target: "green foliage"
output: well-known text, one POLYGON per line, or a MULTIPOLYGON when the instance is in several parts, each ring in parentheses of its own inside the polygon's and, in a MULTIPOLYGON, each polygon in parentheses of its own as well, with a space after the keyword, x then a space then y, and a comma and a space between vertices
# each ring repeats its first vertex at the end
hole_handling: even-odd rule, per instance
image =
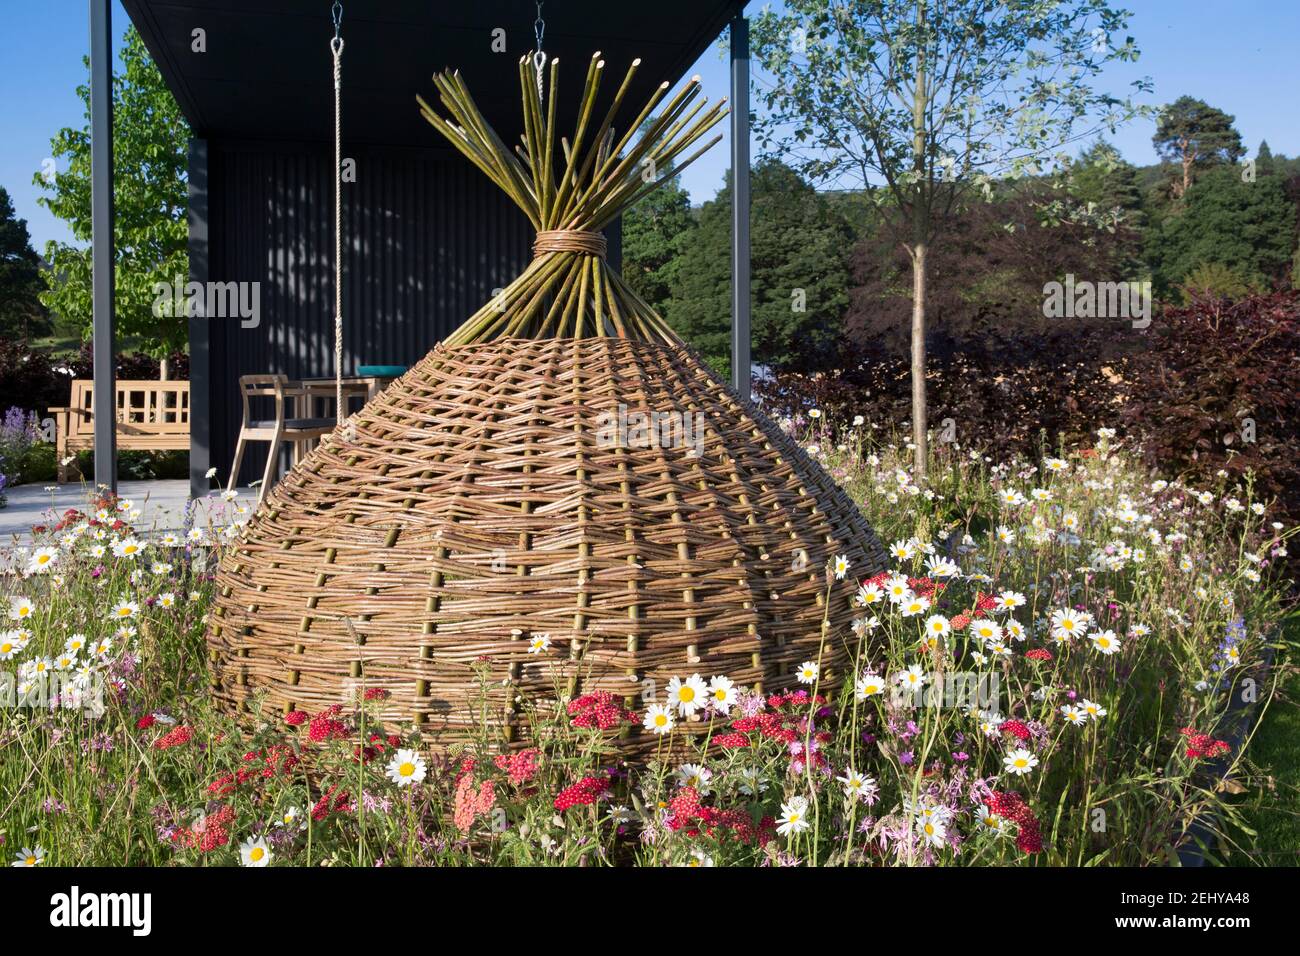
MULTIPOLYGON (((183 317, 154 316, 154 284, 188 274, 187 179, 188 125, 133 26, 126 33, 120 66, 114 74, 115 279, 117 334, 138 337, 145 352, 162 357, 184 347, 188 335, 183 317)), ((39 202, 68 224, 78 244, 91 240, 91 203, 89 105, 89 85, 81 85, 77 91, 85 106, 86 125, 79 129, 63 128, 50 141, 59 169, 50 183, 39 173, 33 181, 50 193, 39 202)), ((76 323, 88 338, 92 319, 90 248, 50 241, 45 254, 50 265, 41 302, 68 321, 76 323)))
POLYGON ((16 217, 14 206, 7 190, 0 185, 0 335, 19 338, 25 341, 34 336, 48 334, 50 327, 47 314, 38 299, 39 291, 42 287, 40 276, 40 259, 31 247, 26 221, 16 217))
MULTIPOLYGON (((754 168, 751 186, 751 308, 753 361, 774 365, 823 363, 834 348, 848 297, 849 274, 847 261, 852 239, 851 229, 823 197, 784 164, 765 160, 754 168)), ((698 226, 692 233, 690 253, 681 259, 673 284, 667 319, 721 374, 729 374, 731 307, 731 193, 729 184, 699 212, 698 226)))
POLYGON ((1183 304, 1191 304, 1197 297, 1206 296, 1236 301, 1254 293, 1262 291, 1257 284, 1253 284, 1236 270, 1220 262, 1202 262, 1190 272, 1179 288, 1183 304))
POLYGON ((1125 161, 1114 146, 1100 139, 1081 155, 1077 163, 1072 166, 1069 177, 1069 191, 1078 202, 1092 205, 1114 223, 1110 228, 1121 223, 1132 228, 1141 228, 1146 219, 1136 167, 1125 161))
POLYGON ((683 256, 690 249, 696 223, 691 211, 690 196, 675 176, 630 208, 622 218, 622 276, 629 286, 662 315, 667 311, 671 288, 677 276, 683 256))
POLYGON ((1238 169, 1231 167, 1208 171, 1186 192, 1180 209, 1174 210, 1148 238, 1147 256, 1155 272, 1157 295, 1167 295, 1182 283, 1198 265, 1212 261, 1228 267, 1251 286, 1266 287, 1286 273, 1291 259, 1295 234, 1296 208, 1287 198, 1283 182, 1276 176, 1257 177, 1254 182, 1244 182, 1238 169))

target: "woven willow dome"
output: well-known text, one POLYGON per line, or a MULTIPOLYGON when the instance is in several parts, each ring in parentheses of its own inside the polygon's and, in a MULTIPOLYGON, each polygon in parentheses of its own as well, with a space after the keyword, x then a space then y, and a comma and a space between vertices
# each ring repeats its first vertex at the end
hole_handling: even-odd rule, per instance
MULTIPOLYGON (((855 507, 818 465, 750 404, 743 402, 605 265, 598 229, 644 191, 643 158, 666 169, 724 113, 691 106, 699 90, 695 81, 667 105, 634 146, 613 140, 610 113, 582 149, 603 65, 593 58, 575 140, 559 144, 565 160, 557 181, 550 169, 557 72, 551 64, 549 117, 544 120, 528 68, 521 64, 526 133, 516 157, 483 122, 457 75, 434 78, 454 124, 421 103, 428 119, 518 201, 539 231, 535 260, 514 284, 309 454, 267 497, 222 562, 209 634, 215 694, 245 714, 255 694, 270 708, 315 710, 354 699, 359 686, 386 688, 385 719, 415 722, 439 745, 471 738, 480 719, 483 692, 500 745, 519 744, 529 736, 520 724, 554 707, 557 696, 605 689, 639 708, 649 679, 660 695, 671 677, 720 674, 768 690, 788 686, 800 662, 821 657, 825 675, 845 662, 852 581, 833 582, 828 609, 826 561, 847 554, 857 575, 884 567, 884 552, 855 507)), ((634 728, 621 741, 629 756, 648 751, 656 740, 634 728)), ((640 129, 666 85, 630 127, 640 129)))

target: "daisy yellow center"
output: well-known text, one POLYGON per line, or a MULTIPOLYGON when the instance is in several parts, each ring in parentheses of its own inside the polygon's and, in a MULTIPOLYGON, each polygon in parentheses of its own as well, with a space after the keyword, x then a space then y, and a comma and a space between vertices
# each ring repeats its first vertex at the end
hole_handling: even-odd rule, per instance
POLYGON ((250 852, 250 859, 254 862, 259 862, 264 857, 265 853, 264 849, 260 847, 254 847, 250 852))
POLYGON ((0 645, 0 653, 10 653, 13 647, 12 643, 5 643, 0 645))
POLYGON ((925 832, 929 835, 933 835, 935 831, 934 824, 927 822, 925 825, 925 832))
POLYGON ((715 699, 721 701, 726 699, 727 693, 725 689, 716 689, 713 695, 715 699))
POLYGON ((1067 619, 1062 621, 1061 625, 1063 629, 1068 630, 1072 630, 1074 626, 1074 622, 1067 619))
POLYGON ((655 725, 661 727, 667 725, 667 716, 661 713, 654 716, 654 721, 655 725))
POLYGON ((1100 638, 1098 642, 1100 646, 1104 648, 1109 647, 1110 643, 1108 639, 1104 638, 1100 638))
POLYGON ((415 771, 414 763, 409 762, 402 763, 398 769, 399 775, 405 777, 412 776, 415 771))
POLYGON ((31 608, 23 607, 18 610, 18 615, 20 618, 28 616, 31 612, 31 608))
POLYGON ((131 613, 130 608, 124 607, 119 609, 118 613, 120 617, 129 617, 131 613))
POLYGON ((30 855, 26 857, 24 862, 28 866, 35 866, 37 861, 35 856, 30 855))
POLYGON ((52 556, 43 554, 43 555, 38 556, 37 561, 39 564, 43 564, 47 563, 51 560, 52 556))
POLYGON ((695 693, 694 689, 688 686, 683 686, 679 691, 679 699, 684 702, 692 702, 695 698, 695 693))
POLYGON ((1025 758, 1021 757, 1016 758, 1014 765, 1018 768, 1022 768, 1026 766, 1027 762, 1025 758))

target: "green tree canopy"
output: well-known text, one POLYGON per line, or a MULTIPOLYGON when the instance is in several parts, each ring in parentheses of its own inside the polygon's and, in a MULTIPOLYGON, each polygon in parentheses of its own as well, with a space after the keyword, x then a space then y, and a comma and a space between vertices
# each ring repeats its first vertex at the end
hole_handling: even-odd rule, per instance
MULTIPOLYGON (((754 166, 751 185, 751 295, 752 355, 755 362, 778 365, 796 362, 813 365, 823 362, 835 348, 847 304, 852 230, 829 202, 787 166, 770 159, 754 166)), ((731 188, 729 179, 716 198, 702 205, 689 252, 680 261, 666 318, 723 376, 729 376, 731 308, 730 291, 731 188)))
POLYGON ((40 276, 40 259, 32 248, 26 221, 17 217, 10 195, 4 187, 0 187, 0 335, 27 340, 32 334, 44 334, 49 328, 48 318, 38 298, 39 292, 43 287, 40 276))
MULTIPOLYGON (((115 218, 116 316, 118 335, 138 338, 140 349, 162 359, 185 346, 188 331, 183 317, 154 314, 155 284, 188 275, 187 172, 188 125, 133 26, 127 30, 113 84, 115 218)), ((91 210, 89 84, 76 89, 85 107, 85 124, 81 129, 62 128, 51 141, 58 169, 50 181, 40 172, 33 180, 50 194, 38 200, 69 225, 76 241, 86 244, 91 238, 91 210)), ((45 254, 50 266, 40 301, 90 335, 92 316, 90 249, 86 246, 49 242, 45 254)))
POLYGON ((635 292, 662 314, 666 315, 672 286, 676 279, 685 252, 689 249, 696 223, 691 210, 689 195, 681 185, 679 178, 673 177, 624 213, 622 225, 622 275, 635 292))
POLYGON ((1167 161, 1180 164, 1182 178, 1175 183, 1175 197, 1181 197, 1190 187, 1194 178, 1193 173, 1216 165, 1236 163, 1245 153, 1239 134, 1233 125, 1235 118, 1197 98, 1183 95, 1161 110, 1153 140, 1153 144, 1158 154, 1167 161))
MULTIPOLYGON (((1133 38, 1124 35, 1129 15, 1101 0, 1063 0, 1051 3, 996 0, 785 0, 780 10, 767 9, 753 20, 752 34, 758 63, 771 76, 756 129, 762 146, 779 150, 812 182, 874 187, 885 221, 912 261, 912 420, 916 472, 923 476, 927 465, 926 348, 927 256, 968 194, 990 196, 996 179, 1037 175, 1048 164, 1066 160, 1065 150, 1100 127, 1111 129, 1142 110, 1130 101, 1102 92, 1093 85, 1108 61, 1137 59, 1133 38)), ((1140 92, 1150 87, 1144 79, 1134 84, 1140 92)))
POLYGON ((1148 255, 1155 270, 1158 294, 1168 294, 1184 282, 1194 269, 1207 262, 1228 267, 1250 286, 1265 287, 1286 273, 1290 261, 1296 226, 1296 207, 1288 199, 1283 182, 1276 176, 1257 177, 1253 182, 1244 181, 1239 170, 1230 167, 1209 171, 1192 184, 1185 196, 1182 210, 1164 220, 1150 239, 1148 255))

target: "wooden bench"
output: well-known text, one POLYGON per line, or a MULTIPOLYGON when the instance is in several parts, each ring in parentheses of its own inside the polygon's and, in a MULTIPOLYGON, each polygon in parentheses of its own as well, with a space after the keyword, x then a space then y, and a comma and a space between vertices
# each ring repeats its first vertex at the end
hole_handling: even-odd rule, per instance
MULTIPOLYGON (((116 442, 119 450, 188 450, 190 446, 190 394, 188 381, 118 380, 116 384, 116 442)), ((56 422, 56 450, 59 483, 70 481, 77 451, 94 447, 93 380, 73 380, 71 384, 70 406, 49 409, 56 422), (74 461, 64 464, 71 457, 74 461)))

